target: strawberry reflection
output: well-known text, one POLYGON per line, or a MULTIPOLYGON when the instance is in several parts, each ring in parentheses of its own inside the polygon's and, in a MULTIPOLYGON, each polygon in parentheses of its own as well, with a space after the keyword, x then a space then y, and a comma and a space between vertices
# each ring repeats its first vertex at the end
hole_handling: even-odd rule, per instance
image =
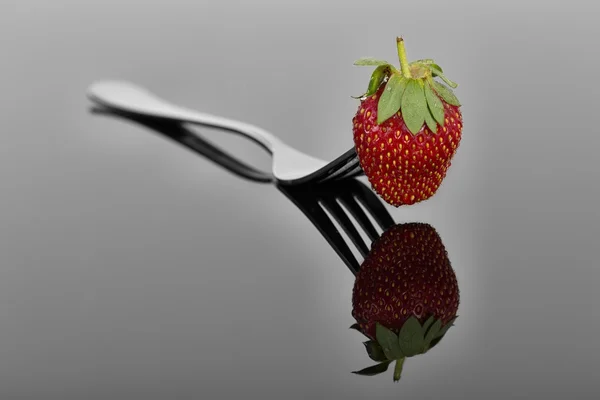
POLYGON ((399 380, 405 359, 425 353, 439 343, 455 320, 459 304, 459 289, 455 273, 451 266, 446 250, 439 235, 432 226, 422 223, 409 223, 395 225, 383 233, 372 245, 371 250, 364 260, 356 276, 352 298, 352 315, 357 321, 353 328, 363 333, 369 340, 364 342, 368 355, 376 364, 354 373, 361 375, 376 375, 387 371, 390 364, 395 363, 393 377, 395 382, 399 380))

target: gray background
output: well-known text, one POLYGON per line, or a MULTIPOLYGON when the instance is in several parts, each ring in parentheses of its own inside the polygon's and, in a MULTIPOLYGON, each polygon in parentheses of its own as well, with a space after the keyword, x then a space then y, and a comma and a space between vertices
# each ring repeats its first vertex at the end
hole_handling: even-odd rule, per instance
MULTIPOLYGON (((328 1, 268 1, 0 0, 0 399, 129 399, 324 398, 497 399, 537 397, 591 399, 600 395, 598 283, 599 200, 597 67, 598 5, 591 1, 328 1), (275 188, 239 179, 192 153, 134 124, 89 114, 84 92, 93 81, 110 78, 131 80, 178 104, 260 125, 301 150, 328 160, 351 147, 351 119, 358 105, 353 96, 365 89, 370 71, 351 65, 361 55, 396 60, 395 36, 405 37, 409 59, 434 57, 458 86, 465 122, 462 144, 442 188, 433 199, 407 208, 390 209, 397 222, 430 222, 441 234, 457 273, 462 294, 459 321, 435 352, 407 361, 402 382, 393 385, 390 373, 375 378, 357 377, 349 371, 369 365, 359 334, 349 330, 353 276, 301 212, 275 188)), ((268 168, 270 158, 252 143, 226 135, 220 142, 253 164, 268 168)))

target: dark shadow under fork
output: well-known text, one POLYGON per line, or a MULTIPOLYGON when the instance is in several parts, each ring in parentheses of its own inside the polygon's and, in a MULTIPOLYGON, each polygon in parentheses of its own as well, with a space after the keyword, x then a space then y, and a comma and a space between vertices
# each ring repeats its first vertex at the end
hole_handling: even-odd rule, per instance
POLYGON ((361 263, 355 255, 356 251, 363 259, 370 252, 372 242, 395 223, 381 199, 363 183, 355 178, 297 185, 292 186, 277 184, 272 174, 261 171, 245 163, 211 143, 196 132, 186 128, 183 124, 162 119, 142 117, 122 114, 108 110, 95 108, 91 111, 98 114, 121 118, 138 123, 182 145, 240 177, 257 182, 272 183, 304 213, 319 231, 350 270, 356 274, 360 268, 361 263), (342 232, 347 236, 348 240, 343 236, 342 232), (353 253, 351 245, 356 249, 353 253))

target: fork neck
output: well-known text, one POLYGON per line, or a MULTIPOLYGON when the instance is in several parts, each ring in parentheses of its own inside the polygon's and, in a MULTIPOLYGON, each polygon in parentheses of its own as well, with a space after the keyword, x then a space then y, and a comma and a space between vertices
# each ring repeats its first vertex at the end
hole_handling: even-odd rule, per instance
POLYGON ((250 124, 242 123, 244 125, 243 129, 237 130, 236 131, 246 137, 250 139, 262 147, 266 150, 271 154, 273 154, 278 146, 282 143, 281 140, 271 133, 259 127, 250 124))

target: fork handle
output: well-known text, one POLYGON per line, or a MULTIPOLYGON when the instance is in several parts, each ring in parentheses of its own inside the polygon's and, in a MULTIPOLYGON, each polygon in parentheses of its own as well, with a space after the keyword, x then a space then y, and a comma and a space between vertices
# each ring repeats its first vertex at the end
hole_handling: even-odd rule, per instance
POLYGON ((199 112, 172 104, 160 98, 149 91, 132 83, 123 81, 101 81, 91 85, 87 92, 88 98, 93 101, 112 110, 143 116, 165 119, 196 124, 225 130, 245 136, 255 141, 272 154, 276 145, 281 142, 275 136, 263 129, 250 124, 209 114, 199 112))

